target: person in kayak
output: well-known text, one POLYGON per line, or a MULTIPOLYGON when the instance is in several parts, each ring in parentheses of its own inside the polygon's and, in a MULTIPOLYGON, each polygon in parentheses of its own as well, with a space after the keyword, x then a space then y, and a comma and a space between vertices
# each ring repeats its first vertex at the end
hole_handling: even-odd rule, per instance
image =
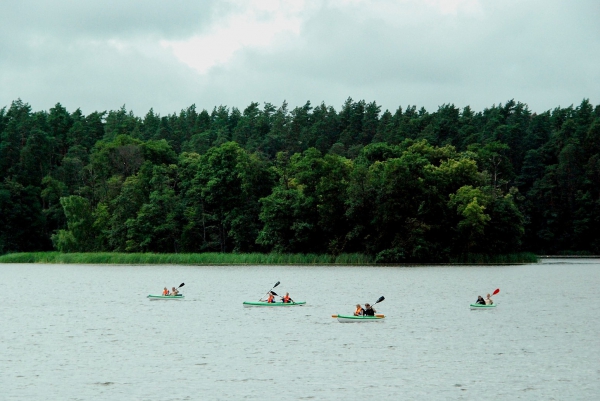
POLYGON ((267 300, 267 303, 275 303, 274 296, 272 292, 270 292, 267 300))
POLYGON ((167 288, 167 287, 164 287, 164 289, 162 293, 163 296, 167 296, 171 294, 169 292, 167 288))
POLYGON ((289 303, 293 302, 290 297, 288 292, 287 291, 285 295, 282 299, 282 302, 285 303, 289 303))
POLYGON ((364 315, 367 316, 375 316, 376 311, 374 310, 370 304, 366 303, 365 306, 364 315))
POLYGON ((486 298, 485 300, 485 304, 488 305, 493 305, 493 300, 491 298, 489 293, 488 293, 486 298))
POLYGON ((486 305, 486 301, 484 300, 482 296, 478 296, 478 298, 476 302, 476 304, 486 305))
POLYGON ((172 287, 171 295, 173 296, 177 296, 179 292, 175 287, 172 287))
POLYGON ((360 304, 357 304, 356 307, 356 309, 354 313, 354 316, 363 316, 365 314, 365 310, 362 308, 360 304))

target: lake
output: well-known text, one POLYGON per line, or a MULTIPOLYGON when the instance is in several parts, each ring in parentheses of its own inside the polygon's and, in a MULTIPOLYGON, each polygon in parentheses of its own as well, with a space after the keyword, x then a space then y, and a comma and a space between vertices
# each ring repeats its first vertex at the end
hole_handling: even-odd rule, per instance
POLYGON ((140 266, 0 264, 0 281, 4 290, 0 319, 0 400, 252 400, 257 399, 376 400, 585 400, 600 399, 600 303, 594 301, 600 288, 600 259, 547 259, 536 265, 502 266, 343 267, 321 266, 140 266), (387 316, 381 323, 341 324, 330 316, 337 313, 351 314, 356 303, 374 303, 382 294, 386 299, 374 308, 387 316), (308 303, 304 306, 285 308, 242 308, 242 302, 259 300, 278 280, 282 283, 274 291, 308 303), (185 281, 183 301, 148 301, 147 294, 159 294, 164 286, 176 286, 185 281), (468 304, 500 287, 495 309, 470 311, 468 304))

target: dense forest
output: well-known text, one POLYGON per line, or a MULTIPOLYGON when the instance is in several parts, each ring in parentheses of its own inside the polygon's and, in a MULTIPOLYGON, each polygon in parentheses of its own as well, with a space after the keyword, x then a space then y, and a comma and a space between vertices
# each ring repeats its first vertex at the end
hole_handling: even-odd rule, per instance
POLYGON ((585 100, 577 107, 558 108, 538 114, 531 112, 526 104, 512 101, 478 111, 446 104, 431 112, 411 106, 391 112, 374 103, 348 99, 338 112, 332 106, 307 104, 290 110, 285 102, 280 106, 252 103, 243 110, 221 106, 199 112, 194 105, 176 114, 161 116, 151 110, 142 118, 125 109, 83 115, 80 109, 70 112, 59 104, 47 111, 34 111, 20 99, 0 110, 0 253, 56 249, 63 252, 259 252, 339 254, 356 253, 372 254, 379 262, 447 261, 451 256, 470 253, 503 254, 522 250, 548 254, 571 252, 600 254, 600 108, 585 100))

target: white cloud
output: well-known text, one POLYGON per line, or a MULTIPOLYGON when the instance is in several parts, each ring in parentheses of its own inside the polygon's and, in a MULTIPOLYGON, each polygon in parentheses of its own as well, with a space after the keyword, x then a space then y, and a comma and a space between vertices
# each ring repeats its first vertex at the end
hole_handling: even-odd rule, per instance
POLYGON ((274 46, 279 39, 287 34, 299 35, 302 21, 301 14, 305 7, 304 1, 292 1, 272 0, 268 1, 254 0, 244 1, 238 0, 232 2, 236 11, 229 15, 223 20, 216 20, 209 31, 183 40, 164 40, 160 42, 161 46, 171 49, 173 53, 179 60, 200 73, 206 73, 213 67, 228 62, 238 50, 246 48, 266 48, 274 46))
POLYGON ((20 97, 35 109, 47 109, 59 101, 71 110, 79 106, 86 111, 114 109, 124 104, 139 114, 151 108, 160 113, 171 113, 193 104, 209 109, 220 104, 244 108, 250 101, 279 103, 286 99, 292 108, 309 100, 339 107, 346 98, 373 100, 390 110, 409 103, 433 109, 446 102, 479 109, 513 98, 527 103, 536 111, 580 102, 583 97, 599 103, 600 83, 600 26, 597 22, 600 9, 597 0, 530 0, 485 0, 180 0, 170 3, 154 0, 65 2, 54 7, 41 0, 9 3, 0 12, 0 108, 20 97))

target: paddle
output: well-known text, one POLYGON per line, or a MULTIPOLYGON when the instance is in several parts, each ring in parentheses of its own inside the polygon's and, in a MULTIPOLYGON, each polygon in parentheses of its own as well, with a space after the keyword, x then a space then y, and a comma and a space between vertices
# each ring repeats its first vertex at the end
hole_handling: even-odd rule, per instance
MULTIPOLYGON (((495 295, 499 293, 500 291, 499 287, 498 289, 495 290, 490 297, 495 295)), ((493 305, 493 301, 491 301, 490 305, 493 305)), ((486 303, 487 305, 487 302, 486 303)))
MULTIPOLYGON (((278 281, 272 288, 272 289, 265 294, 268 295, 269 293, 273 293, 273 295, 277 296, 279 296, 272 291, 272 290, 277 287, 280 283, 280 281, 278 281)), ((262 301, 262 299, 258 300, 261 301, 262 301)))
MULTIPOLYGON (((384 296, 381 296, 375 303, 371 305, 371 310, 375 304, 376 306, 376 304, 381 302, 385 300, 384 296)), ((365 313, 365 314, 367 317, 368 315, 366 315, 366 312, 365 313)))
MULTIPOLYGON (((182 283, 176 288, 178 289, 184 286, 185 284, 186 283, 182 283)), ((181 294, 177 294, 177 296, 183 296, 181 294)))

